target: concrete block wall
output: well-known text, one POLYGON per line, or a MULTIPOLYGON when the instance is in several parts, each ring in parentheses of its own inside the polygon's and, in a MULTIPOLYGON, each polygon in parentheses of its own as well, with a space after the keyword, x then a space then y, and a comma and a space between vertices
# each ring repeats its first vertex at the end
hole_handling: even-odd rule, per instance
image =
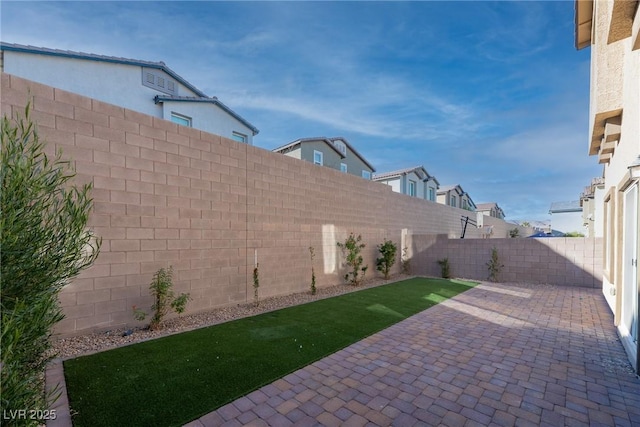
MULTIPOLYGON (((369 277, 375 274, 376 245, 386 238, 409 247, 409 256, 415 256, 408 235, 442 233, 454 239, 461 235, 461 218, 470 212, 391 192, 390 187, 200 131, 3 73, 2 78, 2 115, 21 115, 29 98, 33 101, 33 115, 49 155, 62 148, 64 158, 72 160, 77 172, 76 183, 93 182, 94 208, 88 225, 104 240, 97 262, 69 284, 59 296, 66 318, 57 327, 62 336, 135 324, 131 306, 147 308, 151 305, 148 286, 155 271, 173 265, 175 290, 192 294, 186 312, 191 313, 226 305, 249 302, 253 299, 252 274, 256 259, 259 264, 261 298, 308 290, 311 274, 310 245, 316 250, 315 265, 318 287, 342 283, 345 272, 336 242, 343 241, 349 233, 362 234, 369 277)), ((481 238, 481 230, 468 226, 466 238, 481 238)), ((498 226, 508 230, 512 225, 496 219, 498 226)))
POLYGON ((602 238, 538 238, 516 239, 451 239, 441 235, 412 235, 411 240, 415 255, 413 262, 417 274, 433 276, 441 276, 441 271, 437 261, 447 257, 454 277, 482 280, 488 280, 488 264, 491 258, 492 248, 498 249, 500 263, 504 265, 498 279, 505 282, 521 282, 598 288, 602 286, 602 238))

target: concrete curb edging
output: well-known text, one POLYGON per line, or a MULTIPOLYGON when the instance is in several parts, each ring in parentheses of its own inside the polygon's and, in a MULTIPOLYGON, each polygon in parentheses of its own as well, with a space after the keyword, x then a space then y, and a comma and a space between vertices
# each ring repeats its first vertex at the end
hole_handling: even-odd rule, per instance
POLYGON ((45 375, 45 383, 46 391, 48 396, 58 396, 57 400, 50 404, 50 410, 55 412, 55 419, 50 419, 46 421, 46 427, 72 427, 71 414, 68 399, 63 366, 63 360, 59 358, 55 358, 48 364, 45 375))

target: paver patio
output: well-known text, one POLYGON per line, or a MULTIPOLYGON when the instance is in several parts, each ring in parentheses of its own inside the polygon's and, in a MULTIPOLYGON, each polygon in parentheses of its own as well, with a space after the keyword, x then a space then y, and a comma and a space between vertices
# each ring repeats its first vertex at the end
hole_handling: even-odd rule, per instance
POLYGON ((189 427, 262 425, 281 426, 343 426, 386 425, 507 426, 546 425, 550 426, 603 425, 640 426, 640 381, 632 371, 614 329, 612 316, 599 289, 533 285, 512 285, 484 283, 472 289, 293 373, 188 424, 189 427))

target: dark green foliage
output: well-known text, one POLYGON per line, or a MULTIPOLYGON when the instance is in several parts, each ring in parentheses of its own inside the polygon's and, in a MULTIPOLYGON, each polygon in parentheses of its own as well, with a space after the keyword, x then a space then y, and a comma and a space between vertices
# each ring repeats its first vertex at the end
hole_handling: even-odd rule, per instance
POLYGON ((449 259, 446 257, 442 259, 437 261, 441 268, 441 277, 444 278, 451 278, 449 259))
POLYGON ((500 263, 498 251, 495 247, 492 250, 490 262, 486 263, 489 273, 488 279, 493 282, 497 282, 499 279, 499 275, 504 265, 500 263))
POLYGON ((389 279, 389 274, 392 267, 396 261, 397 246, 391 241, 385 239, 383 243, 377 246, 380 253, 381 257, 376 259, 376 264, 377 270, 383 273, 384 279, 389 279))
MULTIPOLYGON (((100 243, 86 227, 92 204, 90 185, 74 186, 71 180, 75 175, 69 162, 61 161, 61 152, 50 160, 44 153, 44 143, 40 141, 34 124, 30 118, 30 105, 27 105, 24 118, 13 120, 3 116, 2 122, 0 179, 1 183, 0 216, 1 250, 0 257, 0 298, 2 311, 1 356, 1 406, 3 411, 23 409, 44 410, 47 406, 42 379, 46 364, 52 357, 48 354, 53 326, 64 317, 58 303, 58 294, 69 281, 92 263, 98 255, 100 243)), ((38 425, 37 421, 3 419, 3 425, 38 425)))
POLYGON ((254 298, 254 302, 255 306, 259 306, 259 285, 260 287, 259 280, 259 264, 256 264, 256 265, 253 271, 253 276, 254 298))
POLYGON ((511 238, 515 238, 519 237, 519 230, 517 227, 509 230, 509 235, 511 238))
POLYGON ((411 268, 409 255, 408 257, 408 247, 405 247, 402 249, 401 262, 402 273, 406 274, 410 274, 411 268))
POLYGON ((365 248, 365 244, 361 243, 362 239, 361 235, 356 236, 351 232, 349 236, 344 243, 337 242, 338 247, 340 247, 345 257, 345 266, 351 270, 347 272, 344 277, 347 282, 354 286, 358 286, 364 279, 368 266, 362 266, 364 261, 360 251, 365 248))
POLYGON ((474 286, 471 282, 417 278, 317 301, 263 314, 71 360, 64 362, 71 408, 77 412, 73 419, 75 427, 128 425, 145 426, 177 426, 182 425, 281 377, 449 298, 474 286))
MULTIPOLYGON (((187 304, 190 299, 190 294, 183 293, 179 296, 174 298, 173 285, 173 269, 171 265, 168 269, 161 268, 154 274, 153 279, 149 287, 151 295, 154 297, 154 302, 151 308, 154 314, 149 325, 150 330, 162 329, 164 319, 171 309, 180 314, 184 312, 187 304)), ((140 321, 145 319, 146 313, 134 306, 134 317, 140 321)))
POLYGON ((317 290, 316 287, 316 279, 314 267, 313 263, 315 255, 314 248, 310 245, 309 249, 311 261, 311 274, 312 272, 311 279, 311 295, 315 295, 317 290))
POLYGON ((571 231, 573 232, 569 232, 565 233, 563 237, 584 237, 584 234, 576 231, 571 231))

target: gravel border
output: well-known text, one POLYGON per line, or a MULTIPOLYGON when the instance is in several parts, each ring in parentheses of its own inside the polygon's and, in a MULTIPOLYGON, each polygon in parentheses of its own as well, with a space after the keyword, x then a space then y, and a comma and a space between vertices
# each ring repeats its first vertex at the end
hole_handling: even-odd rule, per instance
POLYGON ((271 297, 261 300, 257 307, 252 303, 246 303, 214 309, 206 312, 190 315, 182 316, 167 320, 161 330, 152 331, 139 327, 127 329, 123 328, 71 337, 54 339, 52 343, 52 349, 57 358, 65 360, 131 344, 226 322, 263 313, 361 290, 417 277, 412 275, 397 274, 388 280, 378 278, 369 280, 357 287, 344 284, 318 288, 315 295, 311 295, 310 291, 281 296, 271 297), (124 337, 126 331, 133 332, 124 337))

